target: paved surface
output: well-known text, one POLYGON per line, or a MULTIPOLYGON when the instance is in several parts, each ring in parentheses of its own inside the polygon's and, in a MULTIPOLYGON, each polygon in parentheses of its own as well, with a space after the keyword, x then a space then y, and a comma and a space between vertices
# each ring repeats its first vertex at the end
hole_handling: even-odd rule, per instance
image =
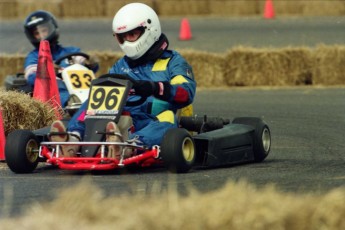
MULTIPOLYGON (((304 19, 296 18, 287 18, 283 19, 267 20, 260 18, 236 19, 194 18, 189 19, 193 39, 189 41, 179 41, 180 18, 170 19, 162 19, 162 25, 163 31, 169 38, 171 48, 189 48, 214 52, 224 52, 234 46, 269 47, 304 46, 315 46, 319 44, 343 44, 345 35, 345 17, 331 17, 327 18, 308 18, 304 19)), ((91 51, 95 50, 106 51, 120 51, 112 35, 111 27, 112 19, 99 19, 97 20, 76 20, 78 21, 64 20, 60 21, 61 43, 65 45, 75 45, 80 47, 85 51, 91 51)), ((15 21, 0 21, 0 53, 26 53, 32 49, 31 45, 26 39, 23 33, 22 22, 17 20, 15 21)))
POLYGON ((124 171, 109 175, 95 175, 87 173, 56 170, 48 167, 43 164, 32 174, 26 175, 15 175, 7 168, 5 163, 0 163, 0 215, 17 215, 20 210, 33 202, 40 202, 54 197, 56 191, 61 188, 68 187, 85 179, 89 179, 109 194, 148 192, 158 183, 164 189, 172 184, 177 186, 179 192, 183 194, 188 186, 192 185, 200 191, 211 191, 221 187, 228 181, 246 180, 258 186, 263 186, 271 183, 276 185, 279 190, 290 192, 325 192, 345 185, 345 172, 344 168, 345 158, 344 152, 345 144, 344 139, 345 115, 345 88, 300 88, 296 89, 255 89, 205 90, 198 92, 195 104, 195 112, 200 115, 206 114, 224 117, 232 119, 239 116, 254 116, 263 117, 270 126, 272 134, 272 150, 267 159, 261 163, 206 170, 194 170, 188 174, 174 175, 162 169, 149 170, 131 173, 124 171), (8 211, 7 207, 11 207, 8 211))

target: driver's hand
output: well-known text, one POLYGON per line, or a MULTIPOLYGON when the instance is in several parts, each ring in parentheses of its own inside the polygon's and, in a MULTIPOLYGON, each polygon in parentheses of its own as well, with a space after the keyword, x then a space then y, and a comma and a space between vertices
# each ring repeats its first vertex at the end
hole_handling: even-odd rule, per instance
POLYGON ((135 94, 139 95, 143 97, 148 97, 154 94, 155 90, 155 82, 150 81, 138 80, 133 83, 133 87, 135 91, 135 94))
POLYGON ((58 65, 54 63, 54 69, 56 76, 61 78, 61 73, 63 68, 62 68, 58 65))
POLYGON ((144 97, 148 97, 152 95, 157 98, 163 100, 168 101, 171 97, 171 86, 169 82, 157 82, 141 80, 138 80, 133 82, 133 87, 135 91, 136 94, 141 96, 144 97))
POLYGON ((87 58, 84 63, 84 65, 88 68, 93 70, 98 69, 99 60, 98 58, 94 56, 90 56, 88 60, 87 58))

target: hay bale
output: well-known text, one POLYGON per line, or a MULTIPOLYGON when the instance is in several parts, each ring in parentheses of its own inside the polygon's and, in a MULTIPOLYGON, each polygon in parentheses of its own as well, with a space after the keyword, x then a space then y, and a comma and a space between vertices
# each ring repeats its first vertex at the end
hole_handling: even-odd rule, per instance
POLYGON ((90 52, 90 54, 98 59, 100 64, 99 63, 100 67, 97 73, 95 74, 98 76, 100 76, 109 72, 109 69, 114 65, 117 60, 124 56, 125 55, 121 52, 102 52, 92 51, 94 52, 90 52))
POLYGON ((328 46, 320 45, 315 49, 314 54, 314 60, 312 74, 313 74, 314 84, 319 85, 345 85, 345 47, 337 45, 332 46, 328 46))
POLYGON ((209 3, 209 11, 211 15, 224 16, 243 16, 256 15, 260 12, 259 5, 260 1, 253 1, 243 0, 231 1, 217 0, 213 0, 213 1, 209 3))
POLYGON ((224 72, 225 82, 230 86, 288 86, 297 85, 312 84, 311 65, 311 57, 310 50, 306 48, 261 49, 238 47, 230 51, 226 56, 224 72))
POLYGON ((17 8, 19 17, 23 18, 25 17, 34 11, 39 10, 43 10, 51 12, 54 16, 59 17, 63 16, 62 15, 61 10, 61 0, 48 0, 50 1, 42 0, 24 0, 26 1, 21 0, 17 0, 18 4, 17 8))
POLYGON ((191 66, 192 66, 196 82, 198 87, 223 87, 227 85, 224 81, 224 76, 223 72, 224 64, 224 54, 218 54, 198 51, 190 50, 183 50, 185 51, 180 51, 181 55, 186 59, 191 66))
POLYGON ((2 112, 4 123, 4 129, 6 137, 11 131, 18 129, 26 129, 33 130, 41 128, 51 124, 56 119, 55 113, 51 106, 47 103, 43 103, 37 100, 32 98, 28 95, 21 93, 13 91, 5 91, 2 89, 0 89, 0 107, 2 108, 2 112))
MULTIPOLYGON (((110 18, 114 17, 117 11, 123 6, 129 3, 130 3, 134 2, 130 0, 116 0, 118 1, 110 0, 105 0, 105 17, 110 18)), ((143 0, 139 2, 142 3, 143 3, 153 8, 155 8, 154 3, 156 1, 152 0, 143 0)))
MULTIPOLYGON (((282 0, 278 1, 274 1, 272 2, 273 4, 274 11, 277 17, 291 15, 289 16, 296 15, 302 15, 305 4, 304 2, 303 4, 303 0, 298 1, 292 0, 282 0)), ((259 1, 260 15, 263 15, 265 10, 265 1, 259 1)), ((312 4, 312 2, 308 1, 308 2, 312 4)))
POLYGON ((156 1, 155 8, 156 11, 159 15, 164 16, 182 16, 189 15, 187 16, 194 15, 205 15, 209 14, 210 5, 213 5, 207 0, 186 0, 182 1, 178 0, 166 0, 162 1, 156 1))
MULTIPOLYGON (((273 1, 273 6, 277 17, 282 16, 337 16, 345 14, 345 2, 342 0, 322 0, 318 1, 302 0, 298 1, 294 0, 281 0, 277 1, 273 1)), ((258 1, 261 16, 263 14, 265 7, 265 1, 258 1)))
POLYGON ((17 17, 18 16, 17 7, 17 2, 12 0, 0 0, 0 19, 13 19, 17 17))
MULTIPOLYGON (((212 86, 216 87, 229 86, 287 86, 317 84, 330 85, 345 84, 343 74, 345 71, 343 63, 345 63, 345 46, 320 46, 314 49, 303 47, 289 47, 273 49, 257 49, 249 47, 237 47, 224 54, 210 53, 201 51, 189 50, 180 50, 180 52, 192 66, 194 70, 194 74, 199 87, 208 87, 212 86)), ((6 75, 23 72, 24 55, 0 55, 0 80, 3 85, 6 75)), ((103 52, 93 51, 89 53, 98 58, 100 65, 100 69, 96 75, 98 76, 108 73, 109 68, 119 59, 125 55, 121 52, 103 52)))
POLYGON ((61 4, 62 14, 64 18, 81 18, 100 17, 104 17, 105 13, 104 4, 105 4, 105 0, 62 0, 61 4))
POLYGON ((345 13, 345 1, 343 0, 330 0, 326 1, 315 1, 311 2, 309 1, 305 1, 303 2, 304 6, 302 8, 303 10, 302 15, 305 16, 335 16, 344 15, 345 13))
MULTIPOLYGON (((33 0, 0 0, 0 18, 10 19, 15 18, 21 18, 31 12, 38 9, 42 9, 50 11, 57 16, 72 18, 101 17, 113 17, 117 10, 124 5, 134 1, 126 0, 33 0)), ((227 16, 259 16, 264 13, 265 0, 172 0, 143 0, 142 2, 152 7, 160 16, 179 16, 204 15, 227 16)), ((334 16, 345 15, 345 1, 341 0, 323 0, 317 1, 303 0, 299 1, 293 0, 280 0, 278 1, 273 1, 274 8, 277 16, 293 15, 298 16, 334 16)))
POLYGON ((24 64, 25 56, 20 54, 6 55, 0 55, 0 82, 2 86, 4 83, 4 81, 7 75, 13 75, 17 73, 24 72, 24 64))

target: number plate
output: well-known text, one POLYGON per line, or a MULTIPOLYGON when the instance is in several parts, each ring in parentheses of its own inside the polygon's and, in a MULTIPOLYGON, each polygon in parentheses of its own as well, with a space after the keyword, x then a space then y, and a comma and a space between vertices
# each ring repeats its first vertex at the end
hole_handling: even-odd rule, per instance
POLYGON ((92 71, 90 70, 68 70, 67 73, 70 80, 71 85, 73 90, 78 89, 89 89, 90 85, 91 87, 91 82, 94 78, 94 75, 92 71))
POLYGON ((89 101, 87 110, 86 114, 89 115, 114 115, 119 113, 119 107, 121 103, 125 93, 125 89, 127 89, 123 86, 92 86, 91 91, 90 89, 89 101))

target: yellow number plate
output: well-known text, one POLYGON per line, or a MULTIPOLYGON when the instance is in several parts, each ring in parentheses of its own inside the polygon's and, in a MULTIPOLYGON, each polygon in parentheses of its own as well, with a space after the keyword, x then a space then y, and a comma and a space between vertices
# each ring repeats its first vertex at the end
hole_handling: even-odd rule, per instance
POLYGON ((67 73, 71 83, 73 89, 89 89, 91 85, 91 82, 94 78, 94 73, 90 70, 69 70, 71 71, 67 71, 67 73))
POLYGON ((123 96, 124 98, 125 87, 123 86, 93 86, 91 89, 90 94, 87 112, 88 115, 105 114, 116 114, 119 110, 119 106, 121 103, 123 96))

